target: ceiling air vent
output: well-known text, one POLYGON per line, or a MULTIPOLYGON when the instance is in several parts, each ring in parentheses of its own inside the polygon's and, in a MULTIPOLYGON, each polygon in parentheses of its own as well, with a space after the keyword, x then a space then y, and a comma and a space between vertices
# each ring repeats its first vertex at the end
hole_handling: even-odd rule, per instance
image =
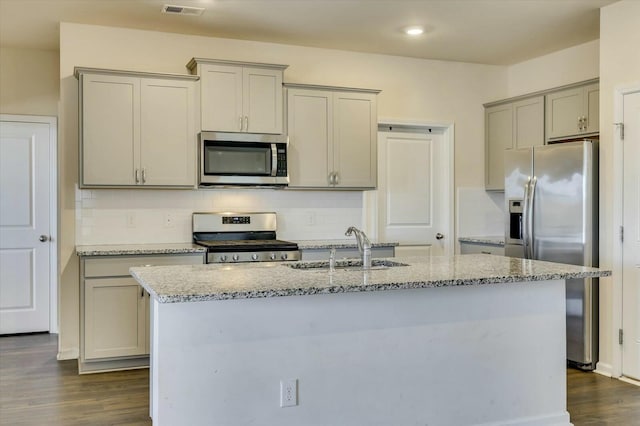
POLYGON ((186 15, 199 16, 204 12, 204 8, 173 5, 165 4, 162 9, 162 13, 173 14, 186 15))

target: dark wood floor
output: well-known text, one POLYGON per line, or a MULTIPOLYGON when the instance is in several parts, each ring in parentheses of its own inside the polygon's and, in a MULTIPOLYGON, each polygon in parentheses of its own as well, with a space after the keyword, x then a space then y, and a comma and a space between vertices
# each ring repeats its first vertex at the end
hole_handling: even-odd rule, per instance
MULTIPOLYGON (((0 337, 0 425, 53 425, 152 425, 148 415, 148 369, 78 376, 76 361, 56 361, 57 336, 46 334, 0 337)), ((575 370, 568 370, 568 408, 574 426, 593 425, 640 426, 640 387, 617 380, 575 370)))

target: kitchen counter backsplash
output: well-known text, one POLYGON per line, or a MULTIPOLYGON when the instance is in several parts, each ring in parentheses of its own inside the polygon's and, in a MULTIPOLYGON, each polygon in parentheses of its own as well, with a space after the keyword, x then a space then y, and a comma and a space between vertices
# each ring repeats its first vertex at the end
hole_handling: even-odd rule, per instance
POLYGON ((76 245, 135 244, 178 242, 191 241, 193 212, 214 212, 227 211, 250 212, 260 211, 277 213, 277 235, 279 239, 290 240, 297 238, 314 239, 342 239, 347 228, 352 225, 361 227, 363 209, 362 192, 353 191, 295 191, 271 189, 215 189, 194 191, 121 189, 115 190, 111 189, 89 190, 76 190, 76 245))

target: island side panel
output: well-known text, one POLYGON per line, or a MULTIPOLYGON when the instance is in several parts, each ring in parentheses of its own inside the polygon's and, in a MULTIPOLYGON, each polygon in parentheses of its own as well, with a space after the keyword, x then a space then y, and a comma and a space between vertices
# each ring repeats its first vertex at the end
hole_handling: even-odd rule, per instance
POLYGON ((566 405, 565 340, 565 299, 564 280, 420 289, 180 303, 154 303, 151 373, 153 421, 158 426, 181 424, 199 425, 264 424, 293 425, 389 425, 437 424, 442 425, 481 425, 489 423, 539 425, 570 425, 566 405), (280 408, 280 381, 284 379, 298 379, 298 406, 280 408))

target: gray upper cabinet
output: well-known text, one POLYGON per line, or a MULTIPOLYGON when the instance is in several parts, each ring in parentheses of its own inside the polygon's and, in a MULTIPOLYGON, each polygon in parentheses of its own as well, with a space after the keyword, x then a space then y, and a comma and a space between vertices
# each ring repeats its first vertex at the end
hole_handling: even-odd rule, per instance
POLYGON ((504 150, 544 145, 545 141, 544 134, 544 96, 537 96, 516 101, 486 107, 485 112, 485 190, 504 191, 504 150))
POLYGON ((87 188, 114 187, 162 187, 193 188, 196 183, 196 150, 197 136, 195 123, 196 97, 196 78, 188 76, 131 73, 117 71, 77 68, 76 73, 80 83, 79 97, 80 127, 80 187, 87 188))
POLYGON ((377 105, 376 100, 378 91, 374 90, 305 85, 286 84, 287 98, 287 127, 289 139, 289 158, 290 188, 345 189, 368 189, 375 188, 377 184, 377 105))
POLYGON ((191 72, 200 75, 200 110, 201 130, 208 131, 281 134, 283 130, 283 72, 287 65, 248 63, 197 58, 193 58, 187 65, 191 72))
POLYGON ((556 140, 564 138, 594 134, 598 133, 599 129, 599 85, 596 83, 583 86, 575 87, 550 93, 546 97, 546 128, 548 140, 556 140))

